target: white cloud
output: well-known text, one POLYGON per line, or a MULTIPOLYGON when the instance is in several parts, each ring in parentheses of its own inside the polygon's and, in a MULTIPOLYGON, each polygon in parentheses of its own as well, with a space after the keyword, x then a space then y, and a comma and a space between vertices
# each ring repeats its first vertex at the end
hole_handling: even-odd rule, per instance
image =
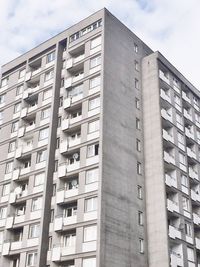
POLYGON ((198 53, 200 45, 200 35, 199 20, 200 0, 176 0, 172 1, 166 0, 125 0, 121 1, 117 0, 102 0, 100 1, 88 0, 18 0, 0 0, 0 65, 1 65, 25 52, 41 42, 49 38, 82 19, 105 6, 117 17, 122 21, 153 49, 161 51, 195 86, 200 87, 200 75, 198 75, 200 64, 198 58, 198 53))

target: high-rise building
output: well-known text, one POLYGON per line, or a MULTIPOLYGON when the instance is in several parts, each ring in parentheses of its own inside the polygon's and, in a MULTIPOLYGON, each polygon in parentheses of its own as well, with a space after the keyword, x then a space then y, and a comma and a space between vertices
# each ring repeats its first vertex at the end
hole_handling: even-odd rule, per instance
POLYGON ((170 267, 200 267, 200 262, 200 153, 200 93, 159 52, 154 52, 105 8, 92 15, 2 67, 0 94, 0 266, 7 267, 170 267))

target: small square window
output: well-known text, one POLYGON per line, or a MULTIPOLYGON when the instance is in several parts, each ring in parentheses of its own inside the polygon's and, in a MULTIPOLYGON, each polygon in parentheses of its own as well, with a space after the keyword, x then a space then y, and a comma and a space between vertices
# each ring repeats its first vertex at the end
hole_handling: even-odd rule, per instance
POLYGON ((139 162, 137 162, 137 174, 141 175, 142 174, 142 170, 141 163, 139 162))
POLYGON ((136 147, 137 151, 141 152, 141 141, 138 139, 136 139, 136 147))
POLYGON ((142 186, 138 185, 137 190, 137 195, 139 199, 142 199, 142 186))
POLYGON ((140 120, 141 119, 136 118, 136 129, 139 130, 141 129, 140 120))

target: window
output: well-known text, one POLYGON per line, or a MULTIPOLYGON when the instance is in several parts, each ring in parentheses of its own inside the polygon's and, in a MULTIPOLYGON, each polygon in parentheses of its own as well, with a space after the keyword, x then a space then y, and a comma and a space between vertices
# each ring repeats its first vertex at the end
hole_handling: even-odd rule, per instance
POLYGON ((135 70, 139 71, 139 65, 138 61, 135 60, 134 64, 135 66, 135 70))
POLYGON ((175 102, 175 104, 179 106, 180 108, 181 106, 181 98, 177 95, 175 94, 174 98, 175 102))
POLYGON ((139 130, 141 129, 140 120, 139 118, 136 118, 136 129, 139 130))
POLYGON ((137 151, 139 151, 140 153, 141 149, 141 141, 138 139, 136 139, 136 147, 137 151))
POLYGON ((99 55, 95 57, 90 60, 90 68, 93 68, 101 64, 101 55, 99 55))
POLYGON ((17 87, 16 90, 16 96, 17 96, 21 94, 22 94, 23 90, 23 85, 21 85, 17 87))
POLYGON ((49 237, 48 246, 48 250, 52 250, 52 236, 49 237))
POLYGON ((184 165, 186 165, 186 156, 183 154, 179 152, 179 162, 184 165))
POLYGON ((90 81, 89 87, 90 89, 94 88, 98 86, 100 86, 101 78, 99 74, 98 76, 91 78, 90 81))
POLYGON ((51 209, 50 216, 50 221, 51 223, 54 222, 54 209, 51 209))
POLYGON ((50 72, 45 73, 45 81, 47 81, 51 79, 53 79, 54 75, 54 71, 52 70, 48 71, 50 72))
POLYGON ((137 174, 141 175, 142 173, 141 167, 141 163, 139 162, 137 162, 137 174))
POLYGON ((59 107, 62 107, 63 105, 63 97, 60 97, 59 100, 59 107))
POLYGON ((177 134, 178 140, 178 142, 184 145, 185 144, 184 139, 183 133, 182 135, 179 131, 177 134))
POLYGON ((143 225, 143 212, 139 211, 138 212, 138 223, 139 225, 143 225))
POLYGON ((16 141, 12 141, 14 142, 10 142, 9 145, 8 151, 9 153, 15 151, 16 147, 16 141))
POLYGON ((28 253, 27 256, 27 266, 36 266, 37 262, 37 252, 31 252, 33 253, 28 253))
POLYGON ((68 97, 72 97, 77 96, 83 93, 83 84, 80 84, 74 87, 70 90, 68 92, 68 97))
POLYGON ((37 174, 35 175, 34 184, 35 188, 37 186, 43 185, 44 184, 45 174, 46 173, 39 173, 41 174, 37 174))
POLYGON ((58 170, 58 160, 55 160, 54 171, 55 172, 59 171, 58 170))
POLYGON ((5 219, 7 216, 7 207, 1 207, 0 210, 0 219, 5 219))
POLYGON ((135 88, 138 89, 139 89, 139 80, 135 78, 135 88))
POLYGON ((6 184, 4 184, 2 190, 2 196, 7 196, 10 192, 10 183, 6 184))
POLYGON ((52 97, 52 93, 53 93, 52 89, 48 89, 44 91, 43 96, 43 100, 44 100, 48 99, 52 97))
POLYGON ((51 107, 47 108, 41 111, 41 120, 46 119, 50 117, 50 108, 51 107))
POLYGON ((137 98, 135 98, 135 104, 137 109, 140 109, 140 100, 137 98))
POLYGON ((88 125, 88 133, 92 133, 98 131, 99 131, 100 121, 98 120, 94 120, 96 121, 89 122, 88 125))
POLYGON ((15 121, 17 122, 13 122, 11 127, 11 131, 12 133, 17 131, 18 129, 18 127, 19 121, 15 121))
POLYGON ((5 173, 7 174, 13 171, 13 166, 14 162, 12 161, 7 163, 6 164, 5 173))
POLYGON ((186 222, 185 223, 185 234, 188 236, 192 237, 192 227, 190 223, 186 222))
POLYGON ((91 198, 85 199, 85 212, 96 211, 97 209, 97 197, 95 197, 91 198))
POLYGON ((63 236, 63 247, 68 247, 75 246, 76 239, 76 235, 74 232, 73 234, 69 234, 65 236, 63 236))
POLYGON ((97 239, 97 226, 95 225, 90 226, 84 227, 84 242, 86 242, 93 241, 97 239))
POLYGON ((183 125, 183 120, 180 114, 176 113, 176 120, 178 124, 183 125))
POLYGON ((39 131, 39 141, 43 140, 48 138, 49 134, 49 127, 42 129, 39 131))
POLYGON ((134 52, 137 53, 138 53, 138 46, 135 42, 134 44, 134 52))
POLYGON ((94 98, 90 100, 89 101, 89 110, 92 110, 100 106, 100 97, 95 97, 97 98, 94 98))
POLYGON ((26 73, 26 69, 23 69, 19 71, 19 79, 24 77, 26 73))
POLYGON ((186 211, 190 211, 190 206, 189 199, 183 196, 182 195, 182 199, 183 209, 186 211))
POLYGON ((2 245, 4 241, 4 231, 0 231, 0 245, 2 245))
POLYGON ((41 209, 42 207, 42 197, 38 197, 40 198, 36 198, 32 200, 32 206, 31 211, 36 211, 41 209))
POLYGON ((48 54, 47 55, 47 63, 51 62, 55 60, 55 51, 52 52, 48 54))
POLYGON ((20 259, 18 258, 14 259, 13 259, 12 263, 12 267, 20 267, 20 259))
POLYGON ((35 238, 39 237, 40 233, 40 224, 32 224, 34 225, 30 225, 29 232, 29 238, 35 238))
POLYGON ((56 149, 59 149, 60 145, 60 138, 57 138, 56 141, 56 149))
POLYGON ((194 250, 191 248, 187 247, 187 255, 188 261, 190 261, 194 262, 194 250))
POLYGON ((4 103, 5 103, 5 94, 1 95, 0 96, 0 105, 4 103))
POLYGON ((82 266, 83 267, 96 267, 96 258, 85 258, 87 259, 83 259, 82 266))
POLYGON ((2 79, 1 83, 1 87, 3 87, 8 85, 8 77, 3 79, 2 79))
POLYGON ((88 184, 95 182, 97 182, 99 177, 99 170, 100 169, 96 168, 94 169, 93 169, 86 171, 86 179, 85 183, 88 184))
POLYGON ((14 113, 16 113, 20 112, 21 108, 21 103, 20 102, 14 105, 14 113))
POLYGON ((92 49, 100 45, 101 45, 101 36, 100 36, 96 37, 96 38, 91 40, 91 43, 90 48, 92 49))
POLYGON ((47 150, 42 150, 44 151, 39 151, 37 154, 37 156, 36 163, 40 163, 44 161, 46 161, 47 155, 47 150))
POLYGON ((181 175, 181 184, 186 187, 188 187, 188 180, 187 176, 186 176, 182 174, 181 175))
POLYGON ((139 239, 139 249, 140 253, 144 253, 144 240, 143 239, 139 239))
POLYGON ((99 155, 99 144, 95 144, 93 145, 89 145, 87 148, 87 157, 91 157, 99 155))
POLYGON ((58 125, 57 126, 58 128, 61 127, 61 121, 62 121, 61 117, 58 117, 58 125))
POLYGON ((63 217, 65 218, 75 216, 77 215, 77 206, 72 206, 74 207, 66 208, 63 210, 63 217))
POLYGON ((3 122, 3 112, 0 112, 0 126, 3 122))
POLYGON ((137 195, 139 199, 142 199, 142 186, 138 185, 137 188, 137 195))

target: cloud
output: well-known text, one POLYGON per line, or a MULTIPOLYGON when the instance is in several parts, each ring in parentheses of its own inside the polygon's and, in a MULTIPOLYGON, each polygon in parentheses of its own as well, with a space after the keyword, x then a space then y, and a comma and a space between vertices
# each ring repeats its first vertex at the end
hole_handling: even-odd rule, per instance
POLYGON ((176 0, 172 1, 166 0, 125 0, 121 1, 115 0, 103 0, 99 1, 89 0, 28 0, 0 0, 0 65, 9 61, 70 26, 89 15, 105 6, 153 49, 161 51, 195 86, 200 87, 200 78, 199 74, 200 64, 198 58, 198 53, 200 45, 200 35, 199 20, 200 0, 176 0))

